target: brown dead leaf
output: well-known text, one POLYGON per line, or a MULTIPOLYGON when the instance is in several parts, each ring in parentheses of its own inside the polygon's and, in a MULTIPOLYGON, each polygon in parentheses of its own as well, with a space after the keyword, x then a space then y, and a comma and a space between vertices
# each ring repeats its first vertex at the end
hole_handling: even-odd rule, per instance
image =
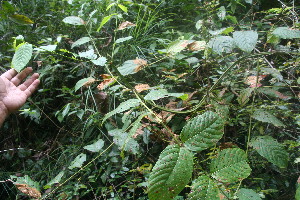
POLYGON ((196 51, 205 50, 206 44, 206 42, 204 41, 195 41, 187 45, 187 48, 192 51, 196 51))
POLYGON ((147 84, 139 84, 135 86, 135 88, 137 91, 139 93, 143 91, 151 89, 149 88, 151 87, 147 84))
POLYGON ((246 79, 245 83, 251 86, 248 86, 252 88, 255 87, 260 87, 263 85, 259 82, 264 79, 267 75, 260 75, 260 77, 259 75, 257 79, 257 76, 251 76, 247 77, 247 81, 246 79))
POLYGON ((141 70, 143 66, 147 65, 147 61, 142 59, 138 59, 138 58, 134 60, 133 59, 133 63, 137 65, 134 70, 136 72, 140 71, 141 70))
POLYGON ((97 89, 101 91, 102 90, 103 90, 109 85, 116 81, 116 80, 109 75, 107 74, 101 74, 103 75, 99 75, 104 79, 97 87, 97 89))
POLYGON ((137 25, 128 21, 124 21, 126 22, 121 23, 118 28, 117 30, 122 30, 128 27, 136 26, 137 25))
POLYGON ((96 81, 94 78, 91 78, 83 84, 84 87, 88 87, 89 86, 96 81))
POLYGON ((41 198, 41 193, 35 188, 30 187, 26 184, 15 184, 16 187, 23 193, 31 197, 36 198, 41 198))

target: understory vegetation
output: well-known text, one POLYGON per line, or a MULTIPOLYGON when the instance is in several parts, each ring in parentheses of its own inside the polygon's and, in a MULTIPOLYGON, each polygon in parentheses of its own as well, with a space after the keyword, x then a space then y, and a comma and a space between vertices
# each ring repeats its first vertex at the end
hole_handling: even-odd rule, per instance
POLYGON ((210 200, 236 199, 245 200, 300 200, 299 174, 300 120, 300 24, 299 20, 300 2, 291 0, 93 0, 34 0, 18 1, 0 1, 0 66, 2 73, 12 67, 19 71, 30 65, 40 76, 41 83, 38 90, 17 113, 12 114, 5 122, 0 132, 0 199, 57 199, 62 200, 89 199, 110 200, 133 199, 167 200, 171 199, 210 200))

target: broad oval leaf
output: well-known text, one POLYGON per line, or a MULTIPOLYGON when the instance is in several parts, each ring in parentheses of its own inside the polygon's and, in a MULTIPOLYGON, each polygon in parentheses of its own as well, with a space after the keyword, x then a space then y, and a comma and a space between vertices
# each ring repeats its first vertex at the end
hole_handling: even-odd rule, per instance
POLYGON ((188 46, 189 42, 188 40, 176 40, 178 41, 171 42, 169 46, 167 48, 167 53, 173 55, 180 52, 186 48, 188 46))
POLYGON ((285 39, 289 39, 300 38, 300 30, 291 29, 288 27, 279 27, 275 29, 272 34, 280 38, 285 39))
POLYGON ((212 49, 213 51, 220 55, 224 52, 226 53, 230 53, 232 50, 234 46, 234 43, 233 38, 232 38, 229 36, 219 36, 215 38, 211 39, 208 44, 212 49))
POLYGON ((203 199, 216 200, 220 200, 220 195, 221 197, 220 191, 216 182, 207 176, 203 175, 202 175, 195 180, 191 187, 191 192, 188 196, 188 200, 199 200, 203 199))
POLYGON ((58 45, 48 45, 44 46, 41 46, 37 48, 32 49, 34 50, 39 51, 41 52, 48 51, 52 52, 50 51, 55 51, 55 50, 57 46, 58 45))
POLYGON ((250 189, 241 188, 238 192, 237 195, 239 199, 240 200, 261 200, 261 197, 254 191, 250 189))
POLYGON ((146 100, 156 100, 170 96, 179 97, 184 95, 184 93, 170 93, 165 89, 160 89, 158 90, 152 90, 143 98, 146 100))
POLYGON ((131 74, 134 74, 141 70, 143 67, 147 65, 147 61, 142 59, 137 59, 133 60, 129 60, 124 62, 122 66, 118 67, 118 71, 124 76, 131 74))
POLYGON ((98 152, 102 149, 104 145, 104 141, 101 139, 100 139, 94 143, 83 147, 83 148, 92 152, 98 152))
POLYGON ((83 37, 79 39, 74 42, 71 46, 71 48, 73 48, 79 46, 88 42, 92 40, 91 39, 90 37, 83 37))
POLYGON ((257 32, 253 31, 235 31, 233 34, 233 38, 234 42, 238 48, 239 47, 242 51, 248 52, 251 52, 255 47, 258 39, 258 35, 257 32))
POLYGON ((23 70, 30 60, 32 55, 32 45, 27 43, 23 43, 19 45, 18 45, 16 49, 16 51, 13 57, 12 62, 12 66, 16 71, 21 72, 19 71, 23 70))
POLYGON ((217 180, 221 182, 230 183, 238 181, 246 178, 250 175, 251 171, 251 169, 248 163, 247 162, 247 157, 246 153, 242 150, 238 148, 231 148, 233 149, 228 148, 223 150, 218 154, 217 158, 213 159, 210 166, 210 171, 212 174, 211 176, 217 180))
POLYGON ((86 160, 86 154, 80 153, 82 154, 80 154, 73 160, 68 168, 70 169, 79 168, 81 167, 86 160))
POLYGON ((180 135, 181 139, 184 143, 185 146, 189 149, 193 151, 201 151, 210 147, 216 144, 221 138, 223 134, 223 127, 224 125, 223 121, 221 117, 215 113, 209 111, 190 120, 188 122, 183 128, 180 135))
POLYGON ((255 110, 252 117, 257 120, 263 122, 265 122, 273 124, 275 126, 279 127, 284 126, 282 127, 286 126, 278 119, 273 115, 270 113, 266 111, 261 109, 256 109, 258 110, 255 110))
POLYGON ((65 18, 61 21, 63 21, 65 23, 73 25, 84 25, 85 23, 85 21, 79 17, 75 16, 69 16, 65 18))
POLYGON ((88 86, 94 82, 95 82, 95 79, 91 77, 87 77, 89 78, 84 78, 78 81, 75 86, 75 92, 83 86, 88 86))
POLYGON ((262 156, 266 158, 268 161, 281 168, 286 168, 288 164, 289 156, 288 152, 284 149, 284 147, 273 138, 270 136, 260 136, 251 142, 251 146, 262 156))
POLYGON ((91 60, 95 65, 104 66, 105 66, 105 65, 107 61, 106 57, 100 57, 96 60, 91 60))
POLYGON ((121 103, 116 109, 106 114, 103 119, 102 123, 104 123, 106 120, 107 119, 112 116, 118 113, 120 113, 130 109, 131 108, 136 107, 140 104, 140 100, 138 99, 130 99, 126 101, 121 103))
POLYGON ((158 160, 153 168, 148 181, 149 183, 149 190, 148 195, 150 200, 169 200, 173 199, 176 195, 180 193, 181 191, 189 181, 192 175, 193 167, 193 154, 187 149, 178 145, 170 145, 165 148, 160 155, 158 160))

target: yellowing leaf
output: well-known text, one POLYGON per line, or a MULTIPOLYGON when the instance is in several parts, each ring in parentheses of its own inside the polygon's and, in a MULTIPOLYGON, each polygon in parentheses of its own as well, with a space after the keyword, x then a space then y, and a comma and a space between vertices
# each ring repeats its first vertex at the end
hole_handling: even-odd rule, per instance
POLYGON ((128 21, 124 21, 126 22, 121 23, 118 28, 117 30, 122 30, 129 27, 135 26, 137 25, 128 21))
POLYGON ((14 14, 15 15, 11 15, 10 18, 11 20, 17 23, 22 24, 26 24, 24 25, 29 24, 33 24, 34 22, 32 20, 25 16, 24 15, 14 14))

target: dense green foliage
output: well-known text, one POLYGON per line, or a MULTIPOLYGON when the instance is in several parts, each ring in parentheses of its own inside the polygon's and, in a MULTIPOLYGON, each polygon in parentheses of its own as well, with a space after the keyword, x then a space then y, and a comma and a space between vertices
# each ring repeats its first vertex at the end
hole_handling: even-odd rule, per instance
POLYGON ((40 75, 41 84, 39 89, 23 107, 6 121, 1 129, 0 140, 0 169, 1 199, 145 199, 156 200, 179 199, 238 199, 242 200, 277 199, 300 199, 299 175, 300 119, 299 108, 300 88, 300 26, 299 19, 300 3, 292 0, 210 0, 145 0, 141 1, 129 0, 29 0, 25 1, 1 1, 0 20, 0 66, 2 71, 14 67, 18 72, 27 66, 32 66, 40 75))

